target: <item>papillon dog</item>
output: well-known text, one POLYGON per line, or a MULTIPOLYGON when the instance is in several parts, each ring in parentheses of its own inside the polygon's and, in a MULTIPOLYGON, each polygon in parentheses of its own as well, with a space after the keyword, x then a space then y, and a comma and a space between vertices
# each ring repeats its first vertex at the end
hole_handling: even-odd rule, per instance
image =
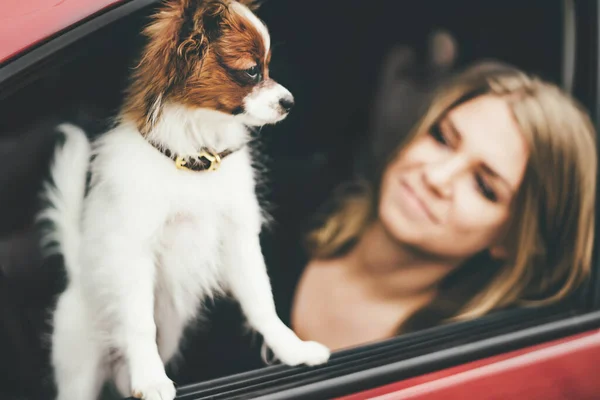
POLYGON ((250 326, 264 337, 264 342, 282 363, 316 365, 327 361, 331 352, 322 344, 302 340, 278 318, 258 236, 265 219, 255 193, 256 175, 249 146, 249 128, 283 121, 295 102, 291 93, 269 76, 271 52, 269 31, 253 12, 253 3, 248 0, 167 0, 144 31, 148 40, 125 95, 123 105, 113 128, 90 143, 82 129, 66 123, 59 126, 66 140, 56 147, 50 177, 42 193, 49 205, 39 213, 39 220, 50 222, 41 244, 49 253, 60 252, 64 257, 68 278, 67 288, 60 296, 53 314, 52 361, 59 400, 96 400, 105 381, 112 381, 122 395, 151 400, 172 400, 176 394, 174 385, 165 372, 165 365, 177 353, 184 328, 200 312, 203 300, 219 292, 229 292, 238 300, 250 326))

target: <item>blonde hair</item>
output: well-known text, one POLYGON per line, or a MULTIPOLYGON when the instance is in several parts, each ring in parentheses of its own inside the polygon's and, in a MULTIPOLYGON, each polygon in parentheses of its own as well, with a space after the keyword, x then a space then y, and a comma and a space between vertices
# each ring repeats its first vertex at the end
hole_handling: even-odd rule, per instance
MULTIPOLYGON (((429 107, 413 131, 403 138, 389 159, 381 165, 375 178, 370 182, 363 181, 344 185, 337 189, 318 227, 307 236, 310 255, 315 258, 335 258, 350 249, 376 217, 381 173, 389 163, 418 135, 426 133, 451 109, 481 95, 495 95, 505 99, 530 149, 530 155, 523 180, 515 200, 507 244, 511 253, 507 261, 499 265, 487 257, 479 255, 471 260, 468 274, 463 273, 461 277, 471 281, 469 296, 464 295, 465 287, 453 293, 463 292, 460 302, 447 296, 444 300, 454 304, 450 311, 439 313, 444 319, 459 320, 479 317, 493 310, 515 305, 547 304, 565 298, 586 278, 590 271, 593 246, 597 159, 594 128, 587 114, 580 105, 557 87, 506 65, 494 63, 486 63, 471 68, 456 77, 436 93, 429 107)), ((453 275, 452 283, 461 286, 460 282, 453 275)))

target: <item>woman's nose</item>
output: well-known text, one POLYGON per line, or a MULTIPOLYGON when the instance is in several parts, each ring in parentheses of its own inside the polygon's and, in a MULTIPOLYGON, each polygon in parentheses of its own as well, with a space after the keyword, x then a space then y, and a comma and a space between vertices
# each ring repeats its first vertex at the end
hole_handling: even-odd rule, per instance
POLYGON ((438 196, 446 198, 452 196, 454 183, 455 178, 465 170, 466 164, 460 157, 455 156, 436 162, 432 162, 424 168, 422 176, 426 186, 432 190, 438 196))

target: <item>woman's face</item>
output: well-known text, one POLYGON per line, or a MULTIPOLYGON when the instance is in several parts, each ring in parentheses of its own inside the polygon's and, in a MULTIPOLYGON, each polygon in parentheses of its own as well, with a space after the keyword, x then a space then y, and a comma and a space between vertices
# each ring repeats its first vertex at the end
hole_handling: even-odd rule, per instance
POLYGON ((528 150, 524 139, 505 101, 501 98, 489 95, 485 95, 466 102, 451 110, 431 131, 419 135, 385 170, 382 180, 379 209, 380 220, 388 232, 400 242, 436 256, 460 260, 469 257, 485 249, 500 249, 511 212, 511 203, 522 181, 528 157, 528 150))

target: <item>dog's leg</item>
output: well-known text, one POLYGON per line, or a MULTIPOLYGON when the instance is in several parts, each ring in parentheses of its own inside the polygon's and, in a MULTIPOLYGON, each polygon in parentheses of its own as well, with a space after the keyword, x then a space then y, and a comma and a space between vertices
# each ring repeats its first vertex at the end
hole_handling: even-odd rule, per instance
POLYGON ((158 337, 157 340, 159 354, 165 365, 177 354, 184 329, 185 329, 185 320, 179 316, 176 310, 172 307, 161 307, 159 304, 158 309, 157 321, 159 325, 157 332, 158 337))
POLYGON ((66 400, 97 399, 102 385, 106 378, 106 371, 103 362, 101 345, 94 340, 93 327, 88 318, 88 314, 84 309, 81 301, 73 290, 67 289, 59 299, 54 315, 54 329, 52 337, 52 361, 58 393, 58 400, 66 400))
POLYGON ((112 372, 113 382, 118 392, 123 397, 130 397, 132 393, 131 384, 131 378, 128 366, 124 359, 118 359, 113 361, 112 368, 112 372))
POLYGON ((228 240, 225 251, 227 278, 232 293, 237 298, 250 325, 260 333, 277 358, 287 365, 296 365, 300 364, 317 365, 327 361, 330 353, 326 347, 318 343, 300 340, 293 331, 286 326, 277 316, 269 280, 260 245, 258 235, 250 229, 238 227, 228 240))
MULTIPOLYGON (((128 365, 131 382, 132 396, 149 400, 172 400, 175 396, 175 389, 173 383, 167 376, 161 359, 159 355, 156 339, 157 329, 154 318, 155 301, 154 296, 154 261, 151 253, 141 250, 135 252, 136 245, 127 249, 121 248, 116 259, 108 257, 106 265, 119 265, 126 270, 114 271, 120 278, 111 280, 119 285, 114 288, 115 301, 118 306, 118 311, 115 316, 113 329, 116 335, 115 339, 119 344, 119 350, 124 355, 128 365)), ((111 249, 111 254, 115 254, 115 249, 111 249)))

